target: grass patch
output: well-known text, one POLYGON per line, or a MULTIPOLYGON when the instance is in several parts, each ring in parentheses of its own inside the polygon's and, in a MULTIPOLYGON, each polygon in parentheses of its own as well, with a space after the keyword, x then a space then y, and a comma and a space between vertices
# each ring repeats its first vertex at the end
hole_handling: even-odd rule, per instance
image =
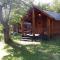
POLYGON ((21 40, 22 37, 21 34, 17 34, 15 35, 11 35, 11 39, 16 42, 21 40))
POLYGON ((55 38, 57 39, 52 40, 45 42, 47 41, 43 42, 45 41, 40 41, 41 44, 39 45, 31 45, 21 46, 21 44, 19 48, 15 48, 7 47, 5 48, 10 54, 4 57, 3 56, 3 60, 60 60, 60 38, 55 38))

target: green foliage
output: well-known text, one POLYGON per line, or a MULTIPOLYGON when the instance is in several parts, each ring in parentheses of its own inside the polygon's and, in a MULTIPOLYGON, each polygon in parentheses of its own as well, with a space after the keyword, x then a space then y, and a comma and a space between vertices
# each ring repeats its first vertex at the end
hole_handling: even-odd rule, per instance
POLYGON ((2 32, 0 32, 0 41, 4 40, 4 36, 2 32))
POLYGON ((4 25, 0 24, 0 33, 4 32, 3 31, 3 26, 4 25))
POLYGON ((4 38, 3 33, 0 33, 0 41, 4 40, 4 38))
POLYGON ((15 34, 11 35, 11 39, 14 41, 16 41, 16 42, 21 40, 22 37, 21 34, 15 33, 17 34, 13 35, 15 34))
POLYGON ((58 0, 53 0, 52 4, 42 4, 40 3, 37 5, 41 7, 39 8, 42 8, 44 10, 54 11, 59 13, 60 11, 60 1, 58 0))
POLYGON ((13 16, 9 22, 13 24, 18 23, 20 23, 20 19, 19 21, 20 16, 17 14, 13 16))
POLYGON ((49 8, 49 4, 41 4, 40 7, 44 10, 50 9, 49 8))
POLYGON ((55 11, 56 12, 60 12, 60 1, 58 0, 54 0, 53 4, 50 6, 48 10, 55 11))
POLYGON ((3 34, 3 26, 4 25, 0 24, 0 41, 4 39, 3 34))
POLYGON ((17 6, 12 10, 12 12, 11 12, 11 17, 9 22, 13 24, 15 24, 15 23, 20 23, 21 19, 25 15, 28 9, 28 6, 22 4, 22 6, 18 4, 18 5, 16 4, 15 6, 17 6), (19 6, 18 5, 19 5, 19 6))

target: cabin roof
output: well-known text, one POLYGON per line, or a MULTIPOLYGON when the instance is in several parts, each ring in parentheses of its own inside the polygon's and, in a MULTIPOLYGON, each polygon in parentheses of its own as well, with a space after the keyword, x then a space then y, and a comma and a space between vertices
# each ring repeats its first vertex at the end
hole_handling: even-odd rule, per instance
POLYGON ((35 6, 32 7, 35 8, 39 10, 43 13, 51 18, 55 19, 56 20, 60 20, 60 13, 59 13, 52 11, 43 10, 39 7, 35 6))
POLYGON ((43 10, 43 9, 37 6, 34 6, 30 7, 28 11, 27 12, 27 13, 24 17, 25 20, 26 18, 25 19, 26 15, 29 15, 27 14, 31 13, 32 9, 34 9, 38 10, 44 14, 45 15, 52 19, 60 21, 60 13, 59 13, 52 11, 43 10))
POLYGON ((45 12, 56 20, 60 20, 60 13, 49 11, 45 11, 45 12))

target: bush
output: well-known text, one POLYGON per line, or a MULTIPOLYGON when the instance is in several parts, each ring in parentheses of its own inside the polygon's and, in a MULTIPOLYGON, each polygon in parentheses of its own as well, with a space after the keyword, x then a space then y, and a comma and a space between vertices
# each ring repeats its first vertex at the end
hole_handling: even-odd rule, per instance
POLYGON ((3 26, 4 25, 0 24, 0 33, 3 33, 3 26))

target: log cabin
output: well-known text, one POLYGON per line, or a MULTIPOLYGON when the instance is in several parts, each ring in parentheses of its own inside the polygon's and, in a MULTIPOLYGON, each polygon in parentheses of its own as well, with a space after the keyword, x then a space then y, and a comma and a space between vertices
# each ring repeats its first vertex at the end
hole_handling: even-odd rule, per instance
POLYGON ((41 8, 35 6, 31 7, 27 12, 26 15, 22 18, 20 26, 19 31, 20 32, 24 35, 29 34, 33 34, 34 37, 36 35, 34 34, 47 35, 49 37, 55 35, 55 34, 58 35, 60 34, 60 14, 55 12, 51 11, 42 10, 41 8))

